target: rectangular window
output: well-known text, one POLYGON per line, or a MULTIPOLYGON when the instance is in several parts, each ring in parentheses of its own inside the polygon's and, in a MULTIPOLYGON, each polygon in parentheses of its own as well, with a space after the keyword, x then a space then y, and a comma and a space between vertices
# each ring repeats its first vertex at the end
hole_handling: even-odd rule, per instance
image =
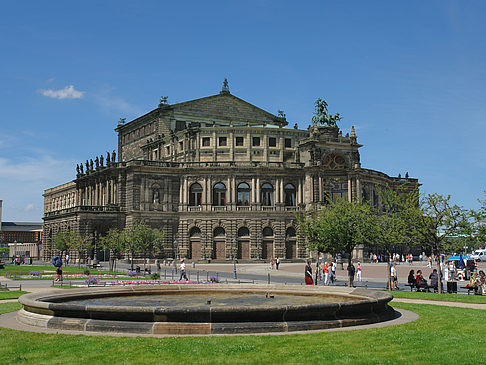
POLYGON ((205 147, 210 146, 210 137, 203 137, 202 140, 202 146, 205 147))
POLYGON ((260 137, 253 137, 252 141, 253 141, 252 145, 255 146, 260 146, 260 137))
POLYGON ((243 146, 244 144, 244 137, 236 137, 235 142, 236 146, 243 146))
POLYGON ((180 141, 179 144, 179 150, 182 151, 183 151, 183 141, 180 141))
POLYGON ((219 146, 223 146, 221 147, 227 146, 227 137, 219 137, 219 146))
POLYGON ((269 147, 276 147, 276 138, 272 137, 270 137, 269 140, 269 147))
POLYGON ((292 140, 289 138, 285 138, 285 147, 287 148, 291 148, 292 146, 292 140))

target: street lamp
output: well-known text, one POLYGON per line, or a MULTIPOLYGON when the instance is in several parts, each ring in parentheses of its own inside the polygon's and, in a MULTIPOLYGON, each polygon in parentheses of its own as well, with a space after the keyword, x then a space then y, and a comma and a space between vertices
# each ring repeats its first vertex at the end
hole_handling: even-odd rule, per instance
POLYGON ((201 233, 201 237, 204 243, 203 244, 203 252, 202 259, 205 260, 206 260, 206 235, 203 233, 201 233))
POLYGON ((234 267, 234 279, 237 279, 236 262, 236 253, 235 255, 236 247, 236 239, 235 236, 232 240, 232 252, 234 267))

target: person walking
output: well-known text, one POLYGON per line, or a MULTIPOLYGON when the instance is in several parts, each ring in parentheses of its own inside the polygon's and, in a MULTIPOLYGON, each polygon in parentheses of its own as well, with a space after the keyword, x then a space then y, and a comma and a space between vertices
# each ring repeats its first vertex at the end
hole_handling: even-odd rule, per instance
POLYGON ((357 279, 361 284, 362 280, 362 267, 359 261, 358 260, 357 267, 357 279))
POLYGON ((65 257, 65 265, 68 266, 69 264, 69 257, 70 259, 69 254, 66 254, 65 257))
POLYGON ((330 285, 329 284, 329 273, 330 269, 328 263, 329 262, 325 262, 323 267, 324 277, 323 285, 326 286, 330 285))
POLYGON ((396 265, 394 262, 391 267, 390 271, 392 282, 392 290, 395 289, 399 290, 398 285, 398 279, 396 265))
POLYGON ((276 270, 279 270, 280 260, 278 257, 276 257, 276 261, 275 262, 276 266, 276 270))
POLYGON ((349 286, 355 287, 354 284, 354 278, 356 270, 355 265, 354 267, 353 261, 350 261, 350 262, 347 268, 349 280, 349 286))
POLYGON ((331 266, 331 273, 330 281, 332 285, 334 285, 336 281, 336 267, 337 265, 335 261, 332 261, 331 266))
POLYGON ((308 285, 314 285, 314 283, 312 277, 312 272, 311 261, 309 260, 308 259, 307 264, 305 267, 305 284, 308 285))
POLYGON ((181 259, 180 270, 180 276, 179 281, 182 281, 183 276, 187 282, 188 280, 186 273, 186 265, 184 259, 181 259))

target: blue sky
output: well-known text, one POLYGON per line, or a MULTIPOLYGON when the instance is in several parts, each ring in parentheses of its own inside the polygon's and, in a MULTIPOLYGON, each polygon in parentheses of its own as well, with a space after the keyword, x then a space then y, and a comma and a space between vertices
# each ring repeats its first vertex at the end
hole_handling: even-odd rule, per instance
POLYGON ((316 99, 320 97, 328 101, 330 113, 341 113, 340 127, 346 132, 355 124, 360 144, 362 166, 381 171, 393 176, 407 172, 421 181, 423 193, 451 194, 454 202, 473 209, 486 188, 485 116, 486 112, 486 2, 482 1, 278 1, 196 1, 195 2, 119 1, 21 1, 0 3, 0 196, 4 202, 3 221, 41 221, 44 190, 74 179, 76 164, 116 148, 115 122, 123 117, 130 120, 157 107, 160 96, 169 95, 169 104, 219 93, 223 78, 228 77, 231 93, 272 113, 283 109, 291 126, 296 122, 303 129, 310 124, 316 99))

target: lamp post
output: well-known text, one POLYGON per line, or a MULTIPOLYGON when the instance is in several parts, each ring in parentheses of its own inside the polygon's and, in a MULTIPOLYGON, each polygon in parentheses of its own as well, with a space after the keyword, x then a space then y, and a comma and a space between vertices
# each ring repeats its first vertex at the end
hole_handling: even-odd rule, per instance
POLYGON ((203 245, 202 250, 203 248, 202 259, 205 260, 206 260, 206 235, 203 233, 201 233, 201 237, 203 241, 203 245))
POLYGON ((236 239, 235 236, 232 240, 233 255, 234 271, 234 279, 237 279, 236 262, 236 253, 235 255, 236 247, 236 239))

